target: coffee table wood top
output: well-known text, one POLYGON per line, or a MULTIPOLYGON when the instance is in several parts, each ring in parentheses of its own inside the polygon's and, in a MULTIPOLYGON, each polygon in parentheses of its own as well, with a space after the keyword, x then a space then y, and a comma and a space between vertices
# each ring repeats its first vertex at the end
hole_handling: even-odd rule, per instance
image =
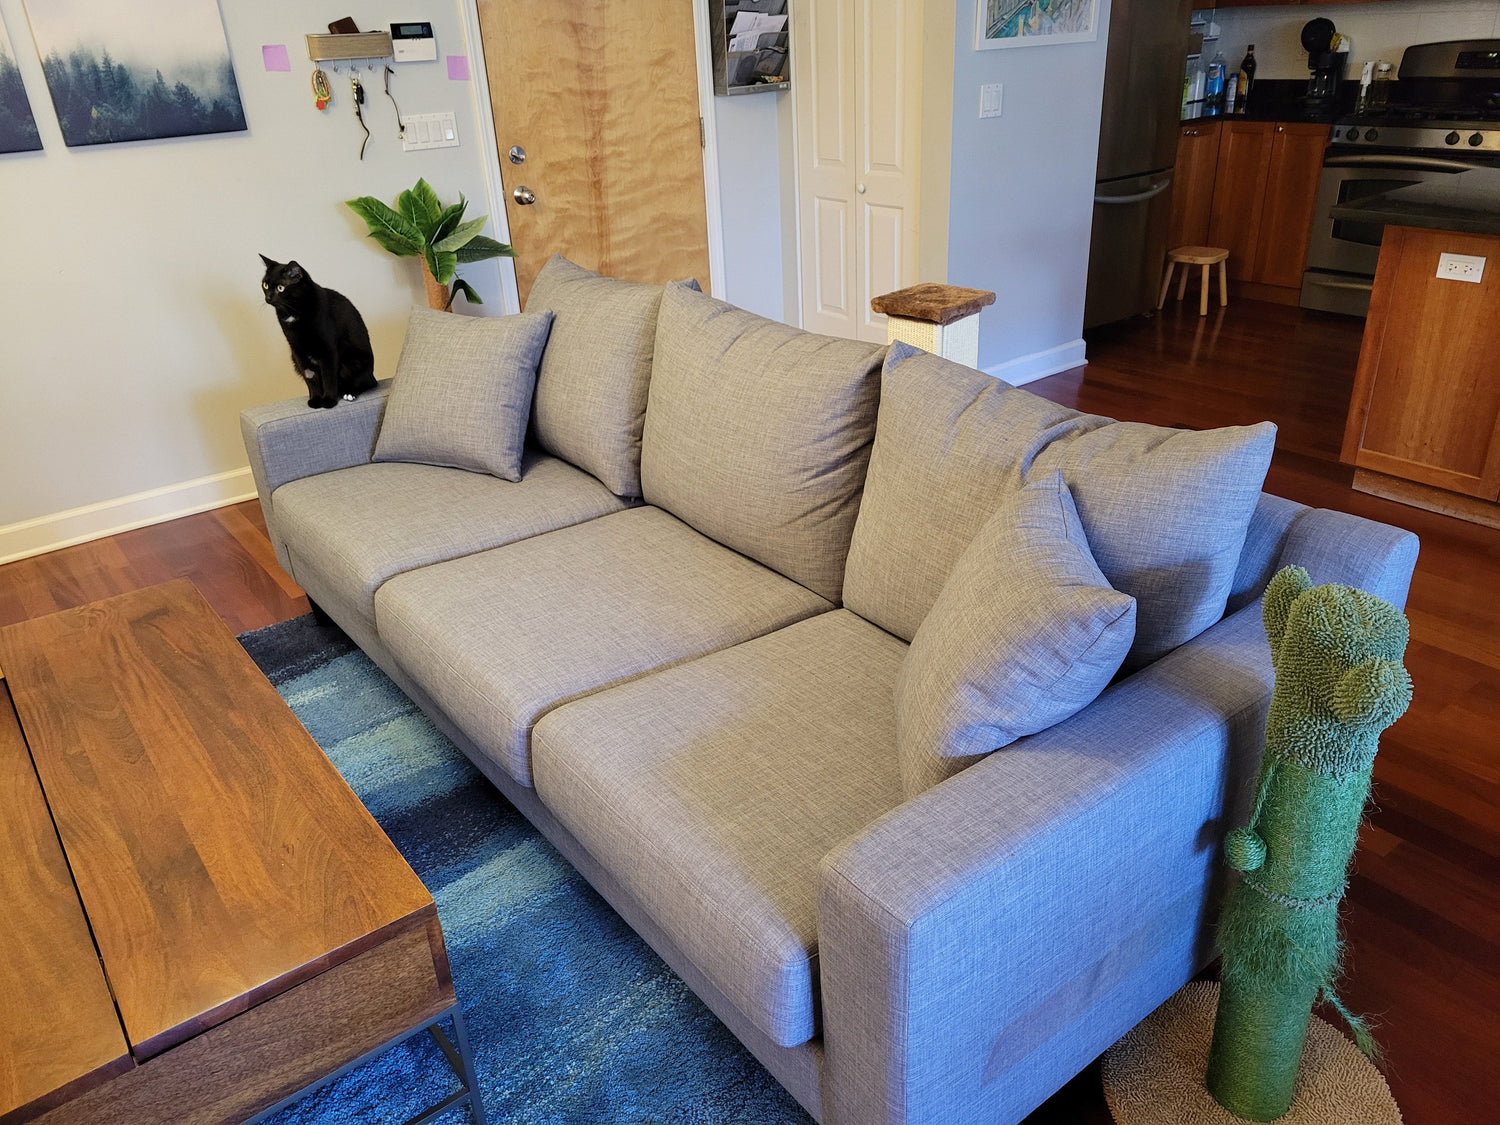
POLYGON ((139 1063, 407 929, 422 927, 437 916, 430 895, 327 758, 190 582, 180 580, 0 629, 0 659, 135 1059, 139 1063))
POLYGON ((99 1083, 134 1066, 77 894, 5 686, 0 682, 0 905, 0 1099, 0 1122, 22 1107, 41 1108, 99 1083), (50 936, 45 946, 31 939, 37 931, 50 936))

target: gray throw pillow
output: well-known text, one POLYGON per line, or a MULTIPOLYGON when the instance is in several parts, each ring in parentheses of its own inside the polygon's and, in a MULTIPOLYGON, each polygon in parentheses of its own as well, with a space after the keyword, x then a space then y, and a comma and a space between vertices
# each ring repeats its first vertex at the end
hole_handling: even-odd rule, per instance
POLYGON ((540 365, 533 407, 535 439, 543 448, 592 474, 619 497, 639 497, 641 441, 663 285, 640 284, 604 277, 555 254, 540 271, 528 296, 527 308, 551 309, 555 320, 540 365))
POLYGON ((538 367, 552 320, 551 311, 531 312, 495 318, 474 317, 413 308, 372 460, 414 462, 482 472, 511 481, 520 481, 522 453, 538 367))
POLYGON ((895 694, 899 761, 905 795, 911 798, 1017 738, 1044 730, 1086 707, 1109 683, 1129 651, 1135 634, 1136 600, 1113 589, 1093 559, 1074 501, 1060 473, 1053 472, 1008 495, 957 560, 929 613, 916 632, 897 679, 895 694))
POLYGON ((1040 475, 1060 470, 1076 503, 1094 558, 1114 588, 1138 600, 1137 638, 1125 667, 1139 668, 1195 636, 1221 618, 1273 450, 1276 428, 1271 423, 1197 431, 1121 422, 1072 410, 963 366, 897 343, 885 358, 875 439, 846 567, 843 597, 847 608, 906 640, 913 638, 960 554, 1007 494, 1040 475))

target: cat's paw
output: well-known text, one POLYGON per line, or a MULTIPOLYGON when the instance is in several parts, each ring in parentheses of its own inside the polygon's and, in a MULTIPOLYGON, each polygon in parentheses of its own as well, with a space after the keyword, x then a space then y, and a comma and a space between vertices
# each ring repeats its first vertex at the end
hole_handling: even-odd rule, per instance
POLYGON ((342 400, 346 402, 354 402, 357 397, 353 394, 346 393, 342 395, 342 400))
POLYGON ((320 408, 322 404, 319 396, 313 395, 307 401, 307 406, 310 408, 320 408))

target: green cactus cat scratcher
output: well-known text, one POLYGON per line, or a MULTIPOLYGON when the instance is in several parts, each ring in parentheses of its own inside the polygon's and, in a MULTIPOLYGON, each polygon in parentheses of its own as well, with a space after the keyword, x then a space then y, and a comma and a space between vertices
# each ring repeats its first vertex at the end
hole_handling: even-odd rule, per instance
MULTIPOLYGON (((1326 1101, 1311 1118, 1293 1110, 1312 1006, 1320 994, 1349 1022, 1360 1050, 1373 1056, 1374 1043, 1362 1022, 1347 1011, 1334 993, 1340 958, 1337 915, 1370 781, 1379 735, 1407 709, 1412 687, 1402 661, 1408 637, 1407 618, 1387 601, 1344 585, 1313 586, 1305 570, 1291 566, 1277 573, 1263 598, 1263 617, 1276 671, 1260 772, 1250 823, 1225 839, 1225 860, 1241 874, 1225 900, 1218 934, 1223 960, 1212 1039, 1194 1096, 1212 1095, 1217 1113, 1178 1115, 1174 1120, 1332 1120, 1326 1101)), ((1343 1062, 1340 1073, 1363 1074, 1379 1087, 1372 1095, 1394 1115, 1394 1105, 1374 1065, 1343 1062)), ((1115 1072, 1131 1076, 1139 1092, 1139 1069, 1116 1063, 1115 1072)), ((1117 1121, 1170 1120, 1119 1112, 1117 1121)), ((1110 1060, 1105 1067, 1108 1094, 1110 1060)))

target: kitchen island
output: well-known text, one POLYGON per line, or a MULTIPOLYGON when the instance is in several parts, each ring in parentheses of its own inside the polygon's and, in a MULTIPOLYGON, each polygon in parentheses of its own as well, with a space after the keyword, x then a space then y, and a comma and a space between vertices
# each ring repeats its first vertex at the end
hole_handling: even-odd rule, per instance
POLYGON ((1330 212, 1332 219, 1384 225, 1384 234, 1340 460, 1355 466, 1355 489, 1500 528, 1500 169, 1480 168, 1339 205, 1330 212))

